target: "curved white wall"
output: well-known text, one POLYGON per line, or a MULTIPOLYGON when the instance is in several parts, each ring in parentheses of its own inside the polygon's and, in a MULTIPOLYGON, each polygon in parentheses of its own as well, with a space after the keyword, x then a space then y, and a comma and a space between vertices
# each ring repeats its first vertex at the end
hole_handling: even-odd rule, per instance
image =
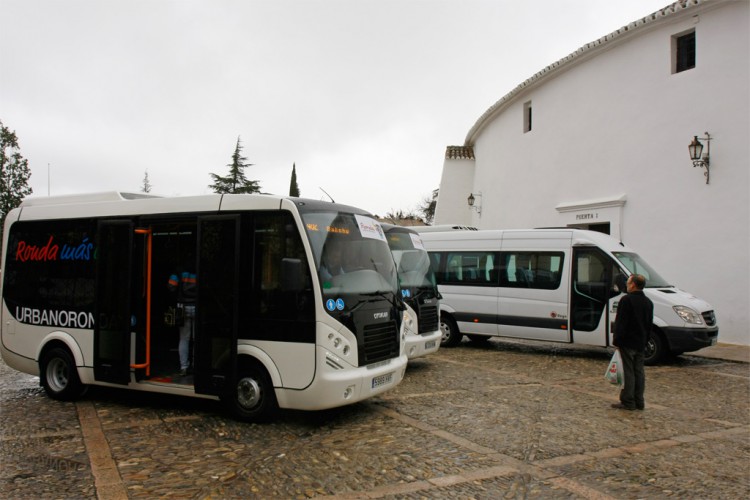
POLYGON ((719 320, 720 342, 750 344, 750 90, 750 66, 747 1, 705 2, 621 36, 564 64, 557 73, 541 78, 504 104, 473 137, 475 161, 471 191, 483 191, 481 218, 464 205, 468 193, 455 193, 446 180, 460 178, 450 159, 445 163, 435 223, 463 222, 483 228, 513 228, 568 225, 580 217, 601 217, 581 222, 612 222, 613 233, 644 256, 666 279, 714 304, 719 320), (676 74, 671 73, 671 40, 673 35, 692 29, 696 32, 696 68, 676 74), (686 149, 694 135, 703 136, 706 130, 711 134, 711 179, 707 186, 702 169, 693 168, 686 149), (532 102, 532 131, 523 133, 523 109, 526 102, 532 102), (578 210, 560 211, 560 207, 579 206, 578 210))

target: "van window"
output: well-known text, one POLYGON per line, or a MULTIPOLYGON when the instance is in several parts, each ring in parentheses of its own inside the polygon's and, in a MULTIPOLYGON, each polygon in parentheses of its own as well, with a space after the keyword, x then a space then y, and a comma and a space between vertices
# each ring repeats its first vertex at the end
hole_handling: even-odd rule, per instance
POLYGON ((495 264, 496 258, 494 252, 431 252, 430 256, 433 267, 436 271, 437 280, 439 284, 465 285, 476 286, 497 286, 497 274, 495 270, 495 264))
POLYGON ((613 269, 613 261, 598 249, 594 248, 576 248, 575 253, 573 275, 572 317, 571 321, 573 330, 590 332, 597 328, 606 309, 609 297, 613 269))
POLYGON ((507 287, 542 289, 556 289, 560 286, 564 253, 560 252, 501 252, 500 257, 499 273, 500 277, 500 286, 507 287))

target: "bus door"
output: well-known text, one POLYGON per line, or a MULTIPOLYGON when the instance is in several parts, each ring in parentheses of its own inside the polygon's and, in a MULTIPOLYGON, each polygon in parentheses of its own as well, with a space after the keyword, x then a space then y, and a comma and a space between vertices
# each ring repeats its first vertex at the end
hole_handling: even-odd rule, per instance
POLYGON ((130 380, 131 283, 132 263, 133 224, 130 220, 99 221, 97 233, 96 312, 94 334, 94 374, 96 380, 120 384, 128 384, 130 380))
POLYGON ((195 367, 194 380, 196 393, 221 395, 236 377, 237 361, 239 273, 239 237, 240 219, 238 215, 201 217, 198 221, 198 249, 196 327, 194 343, 194 359, 195 367))
POLYGON ((570 318, 573 343, 601 346, 609 345, 610 322, 614 320, 613 307, 620 294, 615 288, 614 274, 617 270, 611 258, 595 247, 574 247, 573 252, 571 291, 570 318))

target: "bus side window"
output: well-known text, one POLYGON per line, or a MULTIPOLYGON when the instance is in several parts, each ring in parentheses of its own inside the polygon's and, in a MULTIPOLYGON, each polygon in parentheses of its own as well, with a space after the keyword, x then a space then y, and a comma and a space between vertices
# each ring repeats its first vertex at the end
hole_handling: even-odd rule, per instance
POLYGON ((254 231, 255 245, 254 271, 251 275, 255 280, 252 285, 257 301, 252 301, 255 314, 266 318, 281 319, 288 318, 291 311, 296 314, 295 319, 309 318, 314 315, 311 284, 312 279, 301 239, 289 214, 275 214, 260 214, 256 216, 254 231), (299 295, 294 302, 280 298, 284 293, 281 273, 282 262, 285 258, 298 259, 301 263, 304 274, 301 279, 305 289, 299 295))

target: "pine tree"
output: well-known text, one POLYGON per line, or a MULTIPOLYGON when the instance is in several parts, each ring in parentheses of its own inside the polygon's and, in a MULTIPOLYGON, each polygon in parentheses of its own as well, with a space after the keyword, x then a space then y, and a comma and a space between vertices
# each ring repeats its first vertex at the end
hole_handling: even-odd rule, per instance
POLYGON ((149 180, 148 171, 146 170, 145 172, 142 186, 141 191, 145 193, 150 193, 152 188, 152 186, 149 180))
POLYGON ((425 223, 429 225, 433 223, 434 219, 436 206, 439 193, 439 188, 434 190, 433 190, 431 198, 427 197, 422 200, 421 204, 417 208, 418 212, 422 214, 422 218, 425 223))
POLYGON ((4 229, 5 218, 10 211, 20 205, 23 198, 31 194, 32 190, 28 183, 31 174, 28 164, 28 160, 22 157, 20 153, 16 134, 4 126, 0 120, 0 237, 4 229))
POLYGON ((239 194, 256 193, 260 192, 260 186, 258 180, 247 180, 244 173, 245 168, 254 164, 244 163, 248 158, 241 156, 242 145, 238 136, 236 147, 232 157, 232 163, 228 164, 230 170, 228 176, 223 176, 213 173, 209 173, 215 182, 210 186, 214 193, 223 194, 239 194))
POLYGON ((296 197, 300 197, 300 192, 299 187, 297 182, 296 167, 296 163, 293 163, 293 168, 292 172, 289 192, 289 196, 296 197))

